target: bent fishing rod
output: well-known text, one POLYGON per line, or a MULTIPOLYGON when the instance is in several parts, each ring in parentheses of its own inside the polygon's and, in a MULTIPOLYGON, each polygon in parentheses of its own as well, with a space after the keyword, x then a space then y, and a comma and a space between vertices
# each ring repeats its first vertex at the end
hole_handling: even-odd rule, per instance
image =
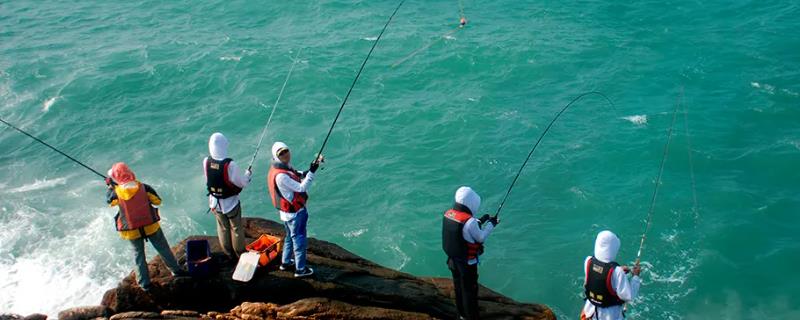
POLYGON ((647 234, 651 226, 654 209, 664 170, 665 165, 669 152, 669 147, 671 142, 673 129, 677 117, 677 113, 683 97, 683 93, 682 91, 675 105, 672 116, 672 120, 667 135, 667 140, 665 144, 659 169, 648 212, 645 228, 642 234, 639 248, 637 252, 637 257, 635 263, 638 266, 640 262, 643 249, 647 234))
POLYGON ((299 56, 303 49, 299 49, 289 70, 285 78, 285 80, 280 90, 267 121, 265 126, 260 136, 259 141, 256 148, 253 156, 250 162, 247 171, 251 170, 254 162, 259 151, 261 147, 263 140, 271 122, 273 116, 290 78, 294 68, 298 61, 299 56))
POLYGON ((614 107, 613 102, 603 93, 595 91, 589 91, 579 95, 573 99, 556 114, 556 115, 541 134, 536 142, 528 154, 511 183, 498 208, 494 216, 495 220, 497 218, 512 190, 525 167, 534 152, 546 134, 563 113, 575 103, 579 101, 584 97, 592 94, 601 96, 609 103, 612 108, 614 107))
POLYGON ((397 6, 385 24, 383 28, 379 34, 361 65, 359 70, 356 75, 346 95, 343 100, 341 105, 332 123, 330 128, 316 157, 314 161, 317 161, 321 155, 336 124, 346 104, 351 93, 374 50, 391 21, 405 1, 406 0, 402 0, 397 6))
POLYGON ((0 117, 0 122, 2 122, 6 125, 29 137, 43 145, 49 148, 65 157, 83 167, 104 179, 108 179, 107 177, 99 172, 78 160, 47 143, 40 139, 17 127, 13 125, 1 118, 0 117))

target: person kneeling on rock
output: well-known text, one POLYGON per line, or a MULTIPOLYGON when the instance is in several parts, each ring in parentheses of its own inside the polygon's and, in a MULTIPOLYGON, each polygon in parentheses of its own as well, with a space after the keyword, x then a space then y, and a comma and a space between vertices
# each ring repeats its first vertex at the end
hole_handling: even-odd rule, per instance
POLYGON ((479 219, 474 218, 473 214, 477 213, 481 202, 480 196, 469 187, 462 186, 455 192, 455 203, 452 208, 444 213, 442 231, 442 247, 448 257, 447 264, 452 274, 459 319, 479 319, 478 300, 478 269, 479 257, 483 252, 483 244, 494 228, 499 222, 497 218, 493 218, 486 214, 479 219), (488 220, 489 224, 481 228, 488 220))
POLYGON ((119 210, 115 218, 116 228, 122 238, 130 241, 134 250, 138 283, 143 290, 148 291, 151 285, 145 253, 144 241, 149 241, 159 254, 166 265, 175 276, 184 276, 188 273, 179 266, 160 227, 160 218, 157 206, 161 204, 161 199, 152 187, 137 180, 134 174, 125 163, 119 162, 112 166, 108 173, 110 177, 105 180, 108 187, 106 201, 111 206, 118 206, 119 210))
POLYGON ((274 206, 279 212, 280 218, 283 222, 285 227, 285 235, 283 247, 282 262, 279 270, 286 270, 295 269, 294 276, 299 278, 313 275, 313 269, 306 265, 307 234, 306 227, 308 219, 308 213, 306 208, 307 192, 314 178, 314 174, 324 158, 320 155, 316 160, 312 162, 308 171, 302 172, 296 170, 290 165, 291 153, 287 145, 282 142, 275 142, 272 149, 273 160, 269 172, 267 181, 269 193, 274 206))

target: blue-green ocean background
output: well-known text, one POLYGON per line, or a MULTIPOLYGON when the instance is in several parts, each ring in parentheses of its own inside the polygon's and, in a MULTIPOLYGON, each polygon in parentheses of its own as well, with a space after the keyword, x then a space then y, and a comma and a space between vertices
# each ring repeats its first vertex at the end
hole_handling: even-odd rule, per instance
MULTIPOLYGON (((613 110, 595 96, 575 104, 549 132, 525 170, 504 209, 502 222, 489 239, 480 270, 480 283, 517 300, 548 304, 560 318, 576 318, 582 303, 582 260, 592 252, 595 233, 610 228, 623 240, 618 261, 629 264, 635 258, 674 106, 682 92, 687 115, 679 114, 643 261, 646 266, 640 298, 630 308, 628 319, 799 319, 798 287, 800 183, 800 4, 795 1, 641 1, 631 4, 612 1, 462 1, 469 26, 441 40, 458 23, 458 1, 409 1, 402 7, 375 50, 328 143, 326 164, 311 190, 309 235, 336 243, 379 264, 416 275, 449 277, 440 246, 440 213, 452 204, 455 188, 469 184, 483 196, 482 212, 493 211, 530 147, 559 108, 586 90, 599 90, 615 101, 613 110), (698 210, 694 210, 688 144, 694 161, 698 210), (433 40, 438 42, 394 68, 390 65, 433 40)), ((0 1, 0 115, 104 172, 115 161, 125 161, 163 196, 163 229, 172 245, 191 234, 214 234, 214 219, 207 213, 201 162, 211 133, 219 130, 229 137, 231 154, 245 167, 296 51, 303 50, 261 151, 278 138, 292 146, 297 167, 304 168, 318 148, 362 60, 397 2, 381 1, 0 1)), ((55 314, 66 307, 99 303, 102 294, 133 268, 133 255, 112 227, 113 210, 104 206, 104 185, 98 177, 7 127, 0 129, 0 312, 55 314)), ((245 216, 277 219, 266 195, 267 150, 258 155, 254 182, 242 195, 245 216)))

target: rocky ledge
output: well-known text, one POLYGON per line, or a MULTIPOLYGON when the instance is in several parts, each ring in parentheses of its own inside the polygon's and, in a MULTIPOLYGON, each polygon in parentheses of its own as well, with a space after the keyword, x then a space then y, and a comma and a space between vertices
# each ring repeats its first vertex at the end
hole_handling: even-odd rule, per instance
MULTIPOLYGON (((332 243, 309 238, 308 259, 316 271, 313 277, 296 280, 291 272, 279 271, 276 263, 258 269, 251 282, 243 283, 231 279, 235 264, 223 254, 215 237, 189 237, 173 248, 180 263, 185 264, 185 242, 194 239, 207 239, 211 245, 215 271, 206 278, 174 278, 158 256, 150 261, 149 266, 153 287, 147 294, 137 286, 131 273, 116 287, 106 292, 99 306, 74 308, 58 313, 61 320, 102 318, 115 319, 186 319, 193 318, 218 319, 453 319, 456 312, 454 304, 452 283, 449 278, 417 277, 383 267, 362 258, 332 243)), ((479 292, 481 318, 489 319, 556 319, 551 310, 543 305, 517 302, 482 286, 479 292)), ((283 226, 270 220, 250 218, 244 221, 247 238, 251 241, 263 233, 283 237, 283 226)))

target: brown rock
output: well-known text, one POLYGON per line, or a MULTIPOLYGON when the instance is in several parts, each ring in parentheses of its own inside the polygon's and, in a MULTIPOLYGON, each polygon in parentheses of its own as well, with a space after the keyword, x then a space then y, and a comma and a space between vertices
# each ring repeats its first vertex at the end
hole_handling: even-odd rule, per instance
MULTIPOLYGON (((131 273, 119 286, 106 292, 101 303, 115 312, 138 311, 158 311, 171 309, 194 310, 211 318, 226 319, 245 316, 268 317, 302 317, 356 319, 400 318, 423 319, 433 318, 452 319, 456 313, 451 279, 418 277, 379 266, 356 255, 332 243, 309 238, 308 261, 315 269, 315 276, 304 279, 296 279, 291 272, 278 271, 275 264, 257 270, 253 280, 245 284, 231 279, 235 263, 224 255, 215 237, 190 237, 173 248, 180 263, 185 263, 185 242, 190 239, 207 239, 211 245, 213 260, 218 267, 209 277, 201 279, 185 278, 174 278, 158 256, 148 263, 153 287, 147 294, 135 284, 131 273), (209 311, 231 310, 231 313, 222 314, 209 311), (256 301, 264 303, 242 303, 246 301, 256 301), (364 312, 375 316, 360 316, 364 312)), ((479 306, 482 318, 527 319, 555 319, 553 313, 544 305, 517 302, 482 286, 479 289, 479 306)), ((244 218, 246 236, 252 240, 263 233, 282 237, 284 228, 276 222, 254 218, 244 218)))
POLYGON ((22 320, 23 318, 21 315, 4 313, 5 314, 0 314, 0 320, 22 320))
POLYGON ((165 316, 184 317, 199 317, 199 313, 195 311, 187 310, 165 310, 161 312, 161 315, 165 316))
POLYGON ((58 313, 58 320, 80 320, 100 318, 104 318, 109 316, 110 312, 107 307, 102 305, 100 306, 89 306, 72 308, 62 311, 58 313))
POLYGON ((23 320, 46 320, 48 316, 43 314, 32 314, 23 318, 23 320))
POLYGON ((130 312, 125 312, 116 314, 110 317, 110 320, 135 319, 162 319, 163 317, 158 313, 152 312, 148 312, 132 311, 130 312))

